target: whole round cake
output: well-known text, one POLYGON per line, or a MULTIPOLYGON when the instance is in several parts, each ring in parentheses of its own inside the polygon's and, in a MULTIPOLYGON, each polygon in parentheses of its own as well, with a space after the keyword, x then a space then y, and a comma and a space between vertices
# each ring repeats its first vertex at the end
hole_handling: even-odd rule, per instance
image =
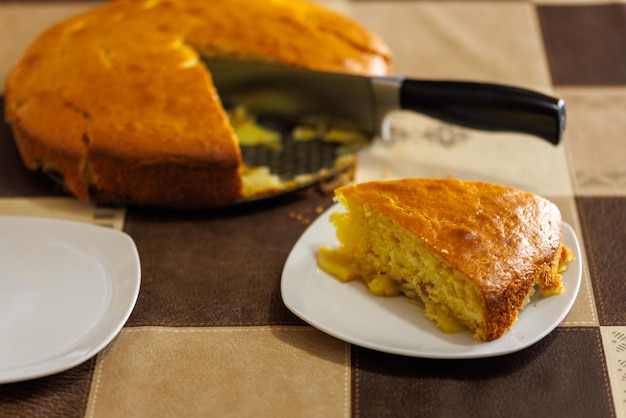
POLYGON ((10 73, 6 83, 6 120, 12 127, 17 146, 24 163, 28 168, 51 173, 60 178, 67 190, 83 200, 167 206, 202 207, 236 201, 251 193, 264 193, 263 185, 250 192, 243 187, 246 170, 242 163, 240 144, 212 81, 210 71, 202 62, 203 57, 270 62, 313 69, 376 75, 389 74, 391 62, 388 48, 377 36, 351 19, 312 3, 301 0, 117 0, 57 24, 38 37, 29 47, 10 73))

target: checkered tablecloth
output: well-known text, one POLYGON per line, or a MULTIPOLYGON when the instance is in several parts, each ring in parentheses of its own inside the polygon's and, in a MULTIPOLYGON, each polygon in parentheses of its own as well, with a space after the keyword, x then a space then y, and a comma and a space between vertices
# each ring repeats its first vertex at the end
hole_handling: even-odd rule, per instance
MULTIPOLYGON (((22 167, 8 126, 0 126, 0 215, 18 214, 69 219, 109 226, 126 232, 135 240, 141 261, 142 287, 133 313, 117 338, 96 356, 67 371, 40 379, 0 385, 0 416, 15 417, 159 417, 259 416, 370 417, 626 417, 626 3, 614 1, 440 1, 328 0, 321 3, 355 18, 381 35, 394 53, 396 73, 414 77, 473 80, 517 85, 564 97, 568 107, 568 125, 563 144, 557 148, 535 138, 468 131, 419 116, 400 114, 394 116, 395 141, 388 145, 376 142, 362 157, 357 180, 414 176, 453 176, 498 182, 538 193, 554 201, 583 244, 583 280, 575 305, 561 325, 538 343, 516 353, 492 358, 457 360, 434 360, 391 355, 354 346, 320 332, 296 317, 283 304, 280 292, 281 273, 288 254, 310 220, 333 203, 331 196, 319 194, 241 210, 188 214, 132 208, 102 208, 81 203, 63 194, 51 181, 22 167)), ((0 77, 2 81, 27 44, 50 23, 98 4, 94 2, 5 2, 0 2, 0 77)))

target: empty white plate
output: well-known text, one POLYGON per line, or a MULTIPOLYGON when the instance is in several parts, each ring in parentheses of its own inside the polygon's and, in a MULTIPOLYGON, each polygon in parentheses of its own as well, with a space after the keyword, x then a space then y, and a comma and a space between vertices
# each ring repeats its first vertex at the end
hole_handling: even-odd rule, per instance
POLYGON ((0 216, 0 384, 45 376, 69 369, 94 356, 118 334, 130 315, 137 299, 140 286, 140 262, 135 244, 127 234, 103 227, 82 223, 41 218, 0 216))

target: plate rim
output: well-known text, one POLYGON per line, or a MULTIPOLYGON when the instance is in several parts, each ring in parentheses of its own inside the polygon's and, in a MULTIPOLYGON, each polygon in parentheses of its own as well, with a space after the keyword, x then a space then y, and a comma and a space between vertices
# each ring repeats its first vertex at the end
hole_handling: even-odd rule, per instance
MULTIPOLYGON (((47 231, 55 231, 60 234, 55 236, 54 243, 62 243, 77 249, 77 242, 83 243, 87 246, 78 248, 81 253, 87 253, 96 260, 106 271, 110 288, 110 299, 105 310, 92 327, 88 329, 76 340, 53 356, 18 367, 0 369, 0 384, 12 383, 40 378, 66 371, 83 363, 99 353, 119 334, 129 318, 137 302, 141 285, 141 264, 136 244, 130 235, 123 231, 85 222, 63 219, 32 216, 2 215, 0 219, 0 226, 6 222, 12 222, 32 228, 44 226, 47 231), (105 245, 114 242, 116 250, 125 253, 125 266, 112 268, 112 260, 104 260, 102 256, 95 255, 93 250, 102 250, 105 245), (76 234, 88 236, 88 241, 76 234), (98 341, 85 347, 91 340, 98 341), (69 355, 77 351, 78 355, 69 355)), ((2 236, 0 241, 7 241, 13 238, 20 240, 20 236, 2 236)), ((35 235, 42 233, 38 230, 35 235)))
MULTIPOLYGON (((336 281, 337 279, 320 270, 315 261, 314 266, 315 274, 311 271, 306 272, 306 267, 294 266, 297 251, 305 245, 311 246, 315 244, 316 250, 321 244, 336 245, 337 241, 334 234, 323 242, 311 242, 313 233, 322 223, 327 228, 330 223, 329 217, 332 212, 344 209, 340 203, 335 203, 328 208, 316 219, 311 223, 298 239, 292 248, 285 262, 281 276, 280 292, 283 302, 290 311, 305 322, 323 332, 345 342, 361 347, 386 353, 418 358, 443 359, 464 359, 494 357, 510 354, 528 348, 543 339, 562 323, 576 301, 582 281, 582 258, 579 240, 573 227, 566 222, 562 221, 563 238, 573 239, 570 247, 574 253, 575 259, 564 275, 573 274, 572 270, 576 270, 576 277, 570 282, 575 285, 566 287, 573 292, 568 296, 566 305, 553 322, 552 322, 531 338, 524 339, 523 343, 500 349, 491 350, 481 350, 477 352, 455 353, 424 351, 420 352, 416 350, 390 346, 376 342, 364 341, 356 337, 346 336, 344 332, 334 329, 307 315, 291 298, 290 288, 291 280, 288 276, 291 269, 296 269, 300 272, 299 277, 308 277, 313 274, 324 276, 336 281)), ((474 341, 479 347, 484 348, 490 344, 495 345, 502 341, 505 336, 515 329, 515 325, 501 338, 490 342, 474 341)), ((352 283, 341 283, 342 286, 348 286, 352 283)), ((408 301, 407 297, 401 296, 399 297, 408 301)), ((369 294, 374 302, 375 296, 369 294)), ((313 253, 313 259, 318 258, 313 253)))

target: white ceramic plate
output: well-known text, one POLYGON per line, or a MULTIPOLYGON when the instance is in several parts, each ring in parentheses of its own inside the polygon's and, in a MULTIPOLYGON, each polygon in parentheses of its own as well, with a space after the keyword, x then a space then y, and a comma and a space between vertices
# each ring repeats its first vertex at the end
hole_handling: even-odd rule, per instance
POLYGON ((0 217, 0 384, 41 377, 63 371, 75 366, 94 356, 116 336, 129 317, 137 299, 140 285, 140 265, 137 250, 131 238, 125 233, 103 227, 82 223, 40 218, 18 217, 0 217))
POLYGON ((535 343, 547 335, 563 320, 575 301, 580 286, 582 269, 579 243, 571 226, 563 224, 563 242, 574 251, 576 259, 562 276, 565 289, 561 295, 549 297, 534 296, 510 331, 496 341, 482 342, 474 340, 469 330, 453 334, 446 333, 425 317, 422 307, 403 296, 395 297, 381 297, 373 296, 362 281, 343 283, 317 268, 317 252, 321 244, 337 245, 334 226, 330 223, 329 216, 332 211, 340 210, 341 206, 337 203, 313 222, 296 243, 287 260, 282 274, 281 289, 283 301, 292 312, 313 326, 339 339, 360 346, 384 352, 416 357, 433 358, 475 358, 502 355, 518 351, 535 343))

